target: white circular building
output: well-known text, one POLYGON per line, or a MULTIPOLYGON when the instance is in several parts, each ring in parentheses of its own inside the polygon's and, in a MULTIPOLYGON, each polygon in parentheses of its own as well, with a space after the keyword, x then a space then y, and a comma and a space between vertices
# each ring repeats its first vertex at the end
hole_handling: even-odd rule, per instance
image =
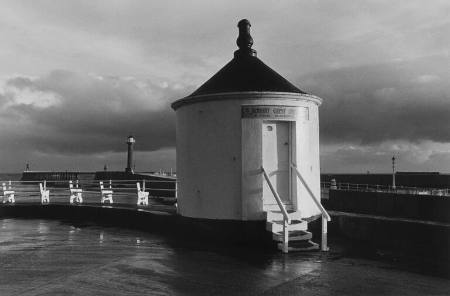
POLYGON ((178 200, 178 211, 180 215, 193 218, 248 221, 253 220, 265 220, 268 212, 281 210, 264 174, 265 171, 273 188, 278 194, 286 210, 297 218, 307 218, 320 214, 319 206, 313 202, 312 194, 320 199, 319 126, 319 116, 318 109, 322 100, 297 88, 257 58, 256 51, 251 48, 253 43, 250 33, 250 23, 243 19, 239 24, 238 50, 234 54, 234 58, 210 79, 190 95, 174 102, 171 106, 176 112, 178 200))

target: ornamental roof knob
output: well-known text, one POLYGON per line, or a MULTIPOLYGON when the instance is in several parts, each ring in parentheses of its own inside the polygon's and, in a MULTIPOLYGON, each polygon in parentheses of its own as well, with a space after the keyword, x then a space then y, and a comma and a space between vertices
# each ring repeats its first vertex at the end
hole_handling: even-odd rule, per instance
POLYGON ((243 19, 238 22, 239 34, 239 35, 236 42, 239 48, 240 49, 235 52, 235 56, 244 55, 256 56, 256 52, 255 50, 251 48, 253 44, 253 40, 250 34, 250 29, 251 25, 249 21, 247 19, 243 19))

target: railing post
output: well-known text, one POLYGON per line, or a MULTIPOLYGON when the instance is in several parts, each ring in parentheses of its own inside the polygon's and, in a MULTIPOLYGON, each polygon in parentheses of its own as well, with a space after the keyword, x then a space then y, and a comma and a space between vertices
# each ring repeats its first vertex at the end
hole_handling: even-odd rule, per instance
POLYGON ((332 189, 336 190, 338 189, 336 180, 335 179, 331 179, 330 186, 329 188, 332 189))
POLYGON ((284 253, 288 253, 289 247, 289 239, 288 224, 286 219, 284 219, 283 222, 283 251, 284 253))
POLYGON ((325 216, 323 214, 322 217, 322 225, 321 242, 321 251, 329 251, 329 249, 327 245, 327 224, 328 222, 325 216))
MULTIPOLYGON (((294 168, 296 174, 299 179, 310 195, 317 206, 320 210, 322 214, 321 216, 322 220, 321 230, 322 234, 321 241, 321 250, 324 251, 329 251, 329 249, 327 245, 327 222, 332 220, 331 219, 331 218, 327 212, 323 207, 320 202, 320 198, 318 200, 303 178, 298 170, 295 165, 291 164, 291 167, 294 168)), ((348 189, 350 184, 348 182, 348 189)))
POLYGON ((178 181, 175 181, 175 199, 179 198, 178 197, 178 181))
POLYGON ((176 213, 179 214, 178 201, 178 182, 179 181, 175 180, 175 201, 176 213))

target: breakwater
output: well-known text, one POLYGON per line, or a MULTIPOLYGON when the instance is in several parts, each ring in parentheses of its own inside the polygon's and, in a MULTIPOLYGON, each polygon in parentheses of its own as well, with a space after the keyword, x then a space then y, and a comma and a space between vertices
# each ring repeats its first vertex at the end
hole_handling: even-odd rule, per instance
POLYGON ((90 179, 94 178, 95 173, 91 172, 66 171, 65 171, 23 171, 21 178, 22 181, 40 181, 45 180, 50 181, 73 180, 83 180, 90 179))
POLYGON ((372 192, 344 190, 329 190, 329 198, 323 201, 324 206, 329 210, 354 213, 400 218, 417 219, 417 220, 443 222, 450 223, 450 197, 445 196, 407 194, 398 194, 394 192, 372 192))

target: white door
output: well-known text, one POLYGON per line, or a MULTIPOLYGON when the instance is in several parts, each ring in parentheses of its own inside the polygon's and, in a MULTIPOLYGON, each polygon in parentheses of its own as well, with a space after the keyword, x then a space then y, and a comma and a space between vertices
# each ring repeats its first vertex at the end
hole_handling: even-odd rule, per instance
MULTIPOLYGON (((289 208, 292 206, 290 190, 290 152, 291 148, 290 133, 290 122, 286 121, 264 121, 263 124, 262 146, 263 151, 262 155, 263 159, 263 166, 267 173, 271 182, 284 204, 289 208)), ((276 201, 266 181, 264 179, 263 194, 264 206, 265 208, 272 205, 276 205, 276 201)))

